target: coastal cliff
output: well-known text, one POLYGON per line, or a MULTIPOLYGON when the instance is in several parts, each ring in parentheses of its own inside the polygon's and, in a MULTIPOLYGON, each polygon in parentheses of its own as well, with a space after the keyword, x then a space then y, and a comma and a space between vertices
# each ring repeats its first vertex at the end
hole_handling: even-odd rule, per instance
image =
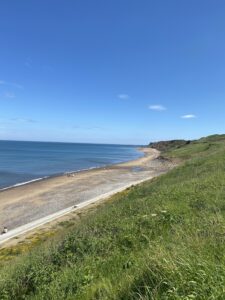
POLYGON ((186 145, 190 144, 192 142, 189 140, 170 140, 168 141, 163 141, 155 142, 151 142, 149 145, 150 148, 156 149, 160 151, 165 151, 176 148, 179 148, 186 145))
POLYGON ((224 191, 225 181, 225 135, 215 135, 191 142, 185 141, 176 141, 153 143, 152 146, 164 151, 163 156, 168 159, 175 159, 183 162, 168 173, 138 185, 132 186, 124 191, 115 195, 102 204, 83 215, 60 223, 62 231, 49 234, 45 239, 38 242, 35 235, 29 241, 29 251, 26 245, 20 244, 10 249, 0 249, 0 299, 57 299, 83 299, 87 300, 100 299, 116 299, 120 300, 141 299, 225 299, 225 262, 224 258, 225 248, 224 238, 225 218, 225 195, 224 191))

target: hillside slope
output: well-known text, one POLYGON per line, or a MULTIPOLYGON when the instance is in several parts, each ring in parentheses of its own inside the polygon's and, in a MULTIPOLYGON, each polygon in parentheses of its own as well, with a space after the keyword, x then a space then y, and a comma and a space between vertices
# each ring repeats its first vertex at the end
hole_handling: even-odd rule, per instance
POLYGON ((0 269, 0 299, 139 299, 225 299, 225 140, 225 136, 214 136, 189 143, 179 147, 170 147, 167 152, 162 153, 163 157, 178 158, 183 161, 181 165, 164 175, 114 196, 109 202, 92 214, 83 219, 80 223, 67 229, 65 235, 48 241, 34 249, 27 255, 20 255, 0 269))
POLYGON ((190 143, 192 141, 180 140, 173 140, 169 141, 165 141, 153 142, 149 144, 149 147, 156 149, 160 151, 167 151, 171 149, 179 148, 186 145, 190 143))

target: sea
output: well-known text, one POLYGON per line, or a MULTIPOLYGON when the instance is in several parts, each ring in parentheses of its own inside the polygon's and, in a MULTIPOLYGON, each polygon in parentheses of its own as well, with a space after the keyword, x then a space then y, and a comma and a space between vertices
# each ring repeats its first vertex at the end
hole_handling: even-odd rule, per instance
POLYGON ((123 145, 72 143, 46 142, 5 141, 0 141, 0 190, 6 189, 10 187, 26 184, 33 181, 40 180, 53 176, 56 176, 72 172, 76 172, 115 164, 139 158, 144 155, 138 151, 137 146, 123 145))

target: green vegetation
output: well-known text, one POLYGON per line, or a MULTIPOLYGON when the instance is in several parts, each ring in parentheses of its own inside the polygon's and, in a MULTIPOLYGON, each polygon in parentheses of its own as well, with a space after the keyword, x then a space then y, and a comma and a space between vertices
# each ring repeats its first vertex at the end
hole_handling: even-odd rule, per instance
POLYGON ((167 151, 171 149, 179 148, 186 145, 190 143, 190 141, 182 140, 173 140, 169 141, 165 141, 155 142, 149 144, 149 147, 154 148, 160 151, 167 151))
POLYGON ((112 197, 110 201, 96 211, 86 216, 78 223, 65 229, 65 236, 59 235, 35 247, 27 254, 20 255, 0 268, 0 299, 117 299, 200 299, 225 299, 225 136, 215 136, 195 141, 178 148, 172 149, 162 155, 171 158, 178 158, 183 161, 182 165, 174 169, 167 174, 125 191, 112 197))

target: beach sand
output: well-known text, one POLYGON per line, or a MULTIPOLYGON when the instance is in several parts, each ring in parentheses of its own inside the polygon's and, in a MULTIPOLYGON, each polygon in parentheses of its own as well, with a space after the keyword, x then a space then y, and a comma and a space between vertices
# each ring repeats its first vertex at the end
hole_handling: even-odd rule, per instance
POLYGON ((156 150, 148 148, 141 148, 145 155, 139 159, 111 166, 73 173, 70 176, 66 175, 54 177, 5 190, 0 192, 0 230, 4 226, 8 227, 9 231, 13 229, 26 224, 47 216, 74 205, 77 205, 81 203, 110 192, 124 187, 128 185, 148 178, 152 178, 166 172, 174 166, 172 162, 162 160, 158 158, 160 153, 156 150))

